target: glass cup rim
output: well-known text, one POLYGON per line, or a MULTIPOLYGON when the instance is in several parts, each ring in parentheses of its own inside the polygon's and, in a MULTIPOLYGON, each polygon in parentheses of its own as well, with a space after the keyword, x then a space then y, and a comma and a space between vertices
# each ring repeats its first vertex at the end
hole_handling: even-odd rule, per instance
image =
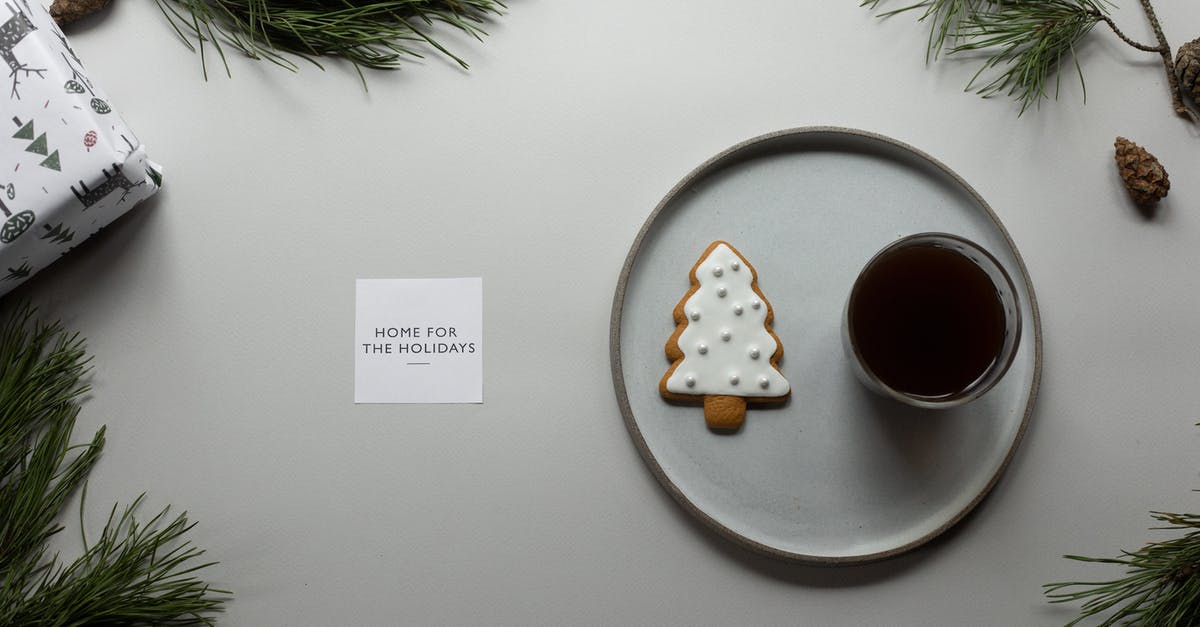
MULTIPOLYGON (((1015 285, 1005 267, 988 251, 974 242, 962 236, 944 232, 931 231, 911 234, 893 241, 874 254, 860 270, 852 286, 847 303, 846 319, 848 343, 861 370, 885 394, 903 402, 926 408, 940 408, 962 405, 982 395, 994 387, 1008 371, 1015 359, 1022 331, 1021 299, 1015 285), (1014 308, 1012 349, 998 359, 973 382, 957 393, 944 396, 927 396, 898 390, 887 384, 874 373, 860 351, 855 337, 852 317, 853 305, 864 275, 883 257, 899 249, 919 245, 934 245, 943 240, 948 240, 976 252, 993 266, 1006 285, 994 285, 999 290, 1006 287, 1013 300, 1014 308)), ((989 272, 989 280, 996 283, 989 272)))

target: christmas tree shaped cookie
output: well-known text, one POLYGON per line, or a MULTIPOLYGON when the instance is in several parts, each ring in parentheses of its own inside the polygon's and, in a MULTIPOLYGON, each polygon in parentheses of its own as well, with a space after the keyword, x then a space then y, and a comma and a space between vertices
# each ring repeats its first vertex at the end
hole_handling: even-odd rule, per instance
POLYGON ((674 309, 675 330, 666 345, 666 355, 672 362, 659 384, 661 396, 672 402, 703 402, 706 423, 711 429, 736 430, 743 424, 747 404, 782 402, 789 397, 791 387, 777 367, 784 349, 772 329, 774 310, 759 289, 755 269, 731 244, 717 240, 707 248, 690 272, 691 287, 674 309))

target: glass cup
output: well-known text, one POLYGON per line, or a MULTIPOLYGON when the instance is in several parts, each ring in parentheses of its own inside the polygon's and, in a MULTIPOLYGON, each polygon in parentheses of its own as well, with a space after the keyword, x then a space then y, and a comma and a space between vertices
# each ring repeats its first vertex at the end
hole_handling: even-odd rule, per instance
POLYGON ((859 274, 848 296, 842 323, 843 346, 858 378, 871 390, 910 405, 929 409, 958 407, 979 397, 1000 381, 1015 357, 1022 327, 1018 295, 1009 274, 991 254, 969 240, 948 233, 919 233, 896 240, 873 256, 859 274))

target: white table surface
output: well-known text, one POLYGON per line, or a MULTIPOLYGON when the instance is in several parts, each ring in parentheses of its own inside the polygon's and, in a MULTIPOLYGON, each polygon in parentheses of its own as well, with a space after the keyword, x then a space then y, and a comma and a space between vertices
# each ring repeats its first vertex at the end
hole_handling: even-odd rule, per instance
MULTIPOLYGON (((1196 511, 1200 349, 1200 129, 1172 115, 1158 57, 1126 47, 1100 26, 1080 51, 1088 84, 1086 106, 1070 74, 1060 98, 1018 118, 1015 103, 962 92, 974 62, 923 63, 926 31, 907 16, 882 22, 855 2, 783 2, 514 0, 482 44, 452 33, 445 38, 472 64, 468 73, 435 56, 395 73, 368 73, 369 93, 342 64, 293 73, 234 57, 231 79, 211 65, 209 82, 150 0, 119 0, 109 14, 72 34, 73 47, 166 172, 164 191, 16 291, 87 337, 96 361, 93 396, 83 408, 77 439, 107 423, 108 448, 90 480, 88 521, 96 529, 111 504, 147 492, 146 516, 169 502, 200 522, 190 536, 221 563, 206 576, 237 594, 221 621, 229 625, 552 624, 1052 625, 1071 619, 1074 609, 1046 604, 1040 587, 1047 582, 1118 574, 1064 560, 1061 553, 1109 555, 1152 539, 1147 509, 1196 511), (1042 388, 1030 429, 1004 478, 976 512, 943 538, 902 558, 860 567, 819 569, 754 556, 707 531, 670 499, 638 456, 616 407, 608 354, 609 313, 617 276, 632 239, 651 209, 684 174, 720 150, 759 133, 811 124, 873 130, 919 147, 956 170, 990 202, 1023 253, 1040 301, 1046 349, 1042 388), (485 402, 481 405, 353 405, 354 278, 483 276, 485 287, 485 402), (1114 136, 1125 135, 1154 151, 1172 174, 1172 190, 1155 221, 1143 220, 1123 194, 1111 157, 1114 136)), ((1174 46, 1200 34, 1200 6, 1189 0, 1158 0, 1158 13, 1174 46)), ((1115 17, 1135 39, 1153 39, 1137 3, 1124 1, 1115 17)))

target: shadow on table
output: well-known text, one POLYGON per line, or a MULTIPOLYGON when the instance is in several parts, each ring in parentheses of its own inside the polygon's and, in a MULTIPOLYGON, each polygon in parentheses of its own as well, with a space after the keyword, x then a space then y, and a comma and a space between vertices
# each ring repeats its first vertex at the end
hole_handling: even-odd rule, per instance
POLYGON ((971 515, 932 540, 908 552, 896 556, 867 563, 822 565, 788 561, 754 552, 723 537, 686 512, 676 504, 672 503, 671 508, 683 524, 696 531, 695 536, 703 541, 711 550, 748 569, 764 576, 797 585, 821 588, 843 588, 870 584, 903 575, 931 558, 947 544, 952 544, 963 525, 970 524, 971 515))
POLYGON ((63 302, 78 302, 82 300, 108 298, 114 281, 119 281, 122 271, 141 262, 141 247, 146 246, 144 230, 153 230, 159 214, 158 207, 165 192, 161 191, 146 199, 90 237, 73 246, 59 259, 39 271, 3 298, 5 303, 15 303, 30 299, 53 314, 63 302))
MULTIPOLYGON (((757 552, 726 537, 675 503, 670 506, 675 515, 714 551, 751 570, 774 579, 803 586, 835 588, 865 585, 902 575, 921 564, 953 542, 964 526, 970 524, 974 512, 986 497, 971 506, 971 510, 932 538, 919 540, 916 546, 896 555, 866 562, 828 564, 797 562, 757 552)), ((901 486, 909 482, 919 486, 939 470, 935 451, 961 435, 964 411, 959 408, 948 410, 926 410, 903 405, 876 395, 863 393, 856 408, 863 421, 894 455, 891 462, 898 471, 888 480, 901 486)))

